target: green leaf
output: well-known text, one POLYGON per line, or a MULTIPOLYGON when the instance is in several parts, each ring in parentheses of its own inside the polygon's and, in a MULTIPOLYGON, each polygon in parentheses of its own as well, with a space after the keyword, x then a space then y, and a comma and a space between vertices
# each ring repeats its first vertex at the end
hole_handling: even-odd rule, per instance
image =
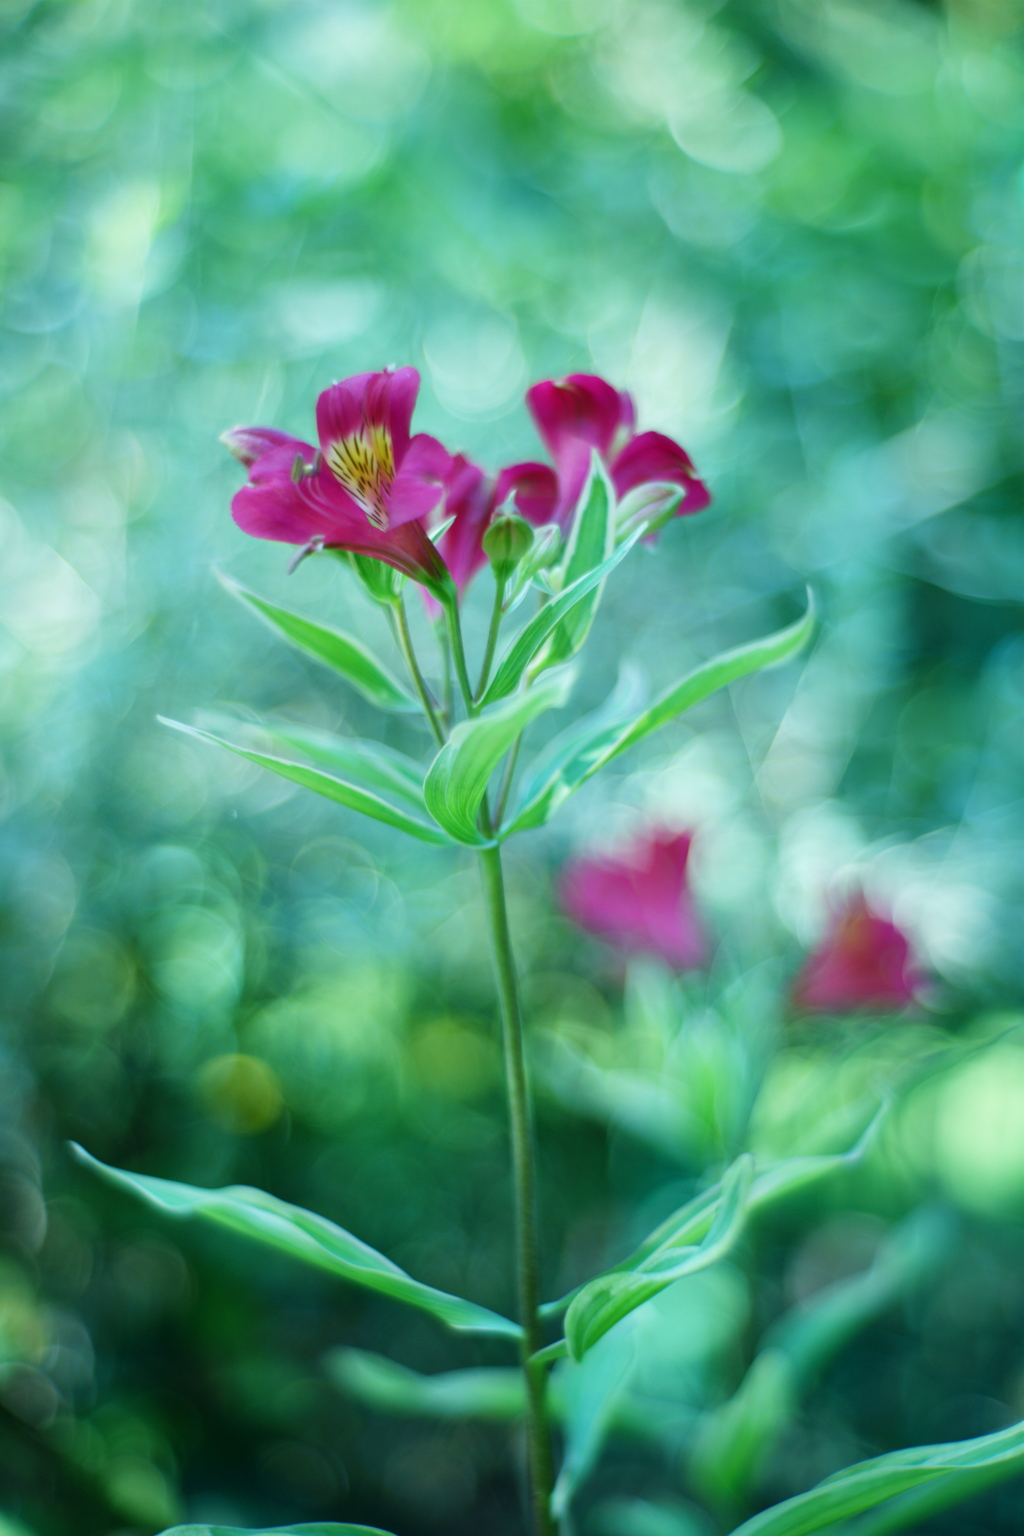
POLYGON ((595 1465, 612 1423, 635 1357, 635 1338, 628 1329, 604 1339, 581 1363, 566 1361, 559 1365, 553 1377, 564 1403, 563 1417, 565 1443, 561 1466, 552 1496, 552 1512, 560 1522, 567 1516, 573 1499, 595 1465))
MULTIPOLYGON (((873 1143, 887 1108, 884 1104, 877 1112, 855 1145, 845 1153, 800 1156, 781 1160, 754 1172, 746 1206, 749 1215, 821 1177, 859 1162, 873 1143)), ((720 1209, 724 1191, 724 1181, 709 1187, 670 1216, 643 1241, 633 1253, 606 1273, 632 1272, 651 1256, 702 1242, 709 1233, 720 1209)), ((540 1316, 550 1318, 559 1315, 586 1287, 579 1287, 567 1295, 540 1308, 540 1316)))
POLYGON ((590 774, 592 764, 598 764, 607 748, 617 740, 642 703, 645 690, 642 675, 638 669, 624 666, 614 690, 599 709, 580 719, 553 740, 541 755, 525 770, 518 794, 516 813, 501 834, 505 836, 545 824, 560 805, 590 774))
POLYGON ((519 1338, 522 1331, 519 1325, 481 1306, 416 1281, 394 1263, 329 1220, 289 1204, 253 1187, 239 1186, 211 1190, 107 1167, 74 1143, 72 1149, 79 1160, 110 1183, 137 1196, 163 1212, 180 1217, 199 1216, 257 1240, 323 1270, 426 1311, 455 1330, 519 1338))
POLYGON ((255 612, 280 635, 305 653, 322 662, 341 675, 365 698, 380 709, 391 712, 420 712, 419 704, 361 641, 345 633, 296 615, 258 596, 218 571, 217 577, 225 589, 255 612))
MULTIPOLYGON (((560 571, 563 586, 568 586, 603 565, 615 550, 615 493, 597 449, 592 450, 590 470, 576 509, 560 571)), ((544 663, 549 666, 568 660, 577 653, 585 641, 597 610, 603 588, 603 581, 592 588, 570 611, 552 634, 544 663)))
POLYGON ((507 1421, 518 1419, 525 1411, 525 1390, 523 1374, 519 1368, 486 1368, 454 1370, 431 1375, 418 1373, 377 1354, 351 1348, 331 1350, 324 1362, 331 1379, 344 1393, 378 1410, 394 1414, 446 1419, 477 1419, 507 1421))
POLYGON ((645 530, 640 526, 600 565, 580 577, 544 606, 514 639, 499 664, 482 700, 482 704, 489 705, 515 691, 528 667, 559 623, 619 565, 645 530))
POLYGON ((318 1522, 280 1527, 253 1529, 204 1524, 193 1524, 178 1526, 163 1532, 161 1536, 392 1536, 380 1528, 347 1523, 318 1522))
POLYGON ((196 738, 216 744, 257 765, 265 768, 281 777, 428 843, 450 845, 451 839, 437 827, 419 820, 400 808, 394 807, 372 792, 311 767, 241 747, 213 733, 159 716, 162 723, 196 738))
POLYGON ((659 1250, 647 1255, 628 1271, 618 1269, 597 1277, 580 1288, 570 1305, 566 1319, 566 1334, 571 1358, 577 1361, 610 1329, 632 1311, 677 1280, 720 1261, 735 1243, 745 1218, 754 1160, 747 1154, 736 1160, 724 1179, 713 1222, 700 1245, 659 1250))
MULTIPOLYGON (((981 1473, 1010 1476, 1024 1468, 1024 1422, 1005 1430, 967 1441, 909 1448, 856 1464, 832 1476, 805 1493, 780 1503, 736 1527, 731 1536, 805 1536, 860 1514, 908 1492, 945 1483, 955 1488, 958 1480, 965 1495, 976 1490, 981 1473)), ((918 1506, 908 1505, 908 1520, 916 1517, 918 1506)))
POLYGON ((341 736, 320 729, 286 721, 239 721, 226 716, 232 725, 255 729, 273 742, 297 749, 316 762, 347 777, 359 779, 372 788, 401 797, 415 808, 426 814, 423 792, 424 768, 412 758, 381 743, 359 738, 341 736))
POLYGON ((179 1526, 163 1532, 161 1536, 392 1536, 380 1528, 347 1523, 317 1522, 279 1527, 253 1529, 204 1524, 179 1526))
MULTIPOLYGON (((829 1174, 854 1165, 861 1161, 877 1136, 887 1105, 882 1105, 854 1146, 844 1153, 797 1156, 774 1162, 755 1172, 748 1200, 748 1209, 751 1214, 829 1174)), ((701 1240, 715 1218, 724 1190, 724 1184, 716 1184, 693 1199, 664 1221, 620 1267, 631 1268, 650 1255, 701 1240)))
POLYGON ((515 816, 505 829, 504 836, 544 824, 565 799, 616 756, 730 682, 793 656, 808 640, 814 627, 813 600, 808 592, 808 609, 801 620, 781 631, 729 651, 700 666, 627 723, 617 720, 614 693, 604 706, 552 742, 543 756, 529 768, 520 789, 515 816))
POLYGON ((541 713, 564 703, 572 684, 571 669, 563 669, 545 681, 485 709, 481 715, 458 724, 428 770, 424 788, 426 804, 431 815, 457 842, 476 847, 492 846, 494 842, 478 829, 478 815, 491 773, 524 728, 541 713))

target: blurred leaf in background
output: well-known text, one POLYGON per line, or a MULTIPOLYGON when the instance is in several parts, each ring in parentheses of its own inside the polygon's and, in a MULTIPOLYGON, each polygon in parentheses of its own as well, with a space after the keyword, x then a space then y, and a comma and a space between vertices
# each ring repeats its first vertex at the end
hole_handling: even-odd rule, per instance
MULTIPOLYGON (((706 1356, 673 1365, 645 1436, 623 1407, 575 1508, 601 1531, 701 1530, 681 1469, 696 1415, 732 1400, 774 1319, 869 1266, 889 1229, 928 1196, 960 1210, 957 1252, 839 1353, 786 1424, 752 1500, 789 1497, 842 1466, 897 1448, 996 1432, 1024 1415, 1021 967, 1013 915, 1024 871, 1020 497, 1022 28, 1013 0, 522 0, 280 4, 273 0, 3 0, 0 72, 0 991, 0 1510, 19 1536, 143 1536, 181 1520, 232 1526, 336 1519, 426 1536, 518 1530, 505 1424, 374 1416, 330 1385, 320 1358, 343 1343, 423 1373, 507 1365, 506 1354, 275 1260, 256 1266, 231 1238, 175 1229, 69 1168, 65 1137, 119 1166, 202 1185, 251 1184, 322 1212, 428 1284, 506 1314, 512 1309, 504 1142, 483 931, 462 854, 407 842, 258 768, 155 723, 247 703, 288 730, 374 737, 373 705, 227 600, 213 564, 275 603, 356 637, 402 676, 385 624, 335 562, 309 560, 289 579, 281 550, 244 539, 227 512, 239 476, 217 433, 256 420, 307 436, 314 397, 330 380, 395 361, 424 372, 418 425, 491 465, 539 455, 521 395, 536 379, 593 369, 636 394, 641 421, 684 442, 716 500, 611 575, 574 708, 597 709, 625 662, 644 668, 654 695, 717 652, 794 621, 806 579, 821 599, 820 637, 807 662, 742 680, 628 754, 511 854, 514 915, 544 1085, 540 1107, 548 1295, 561 1294, 621 1257, 745 1145, 771 1156, 842 1150, 879 1079, 913 1087, 866 1166, 758 1217, 721 1281, 681 1280, 710 1321, 706 1356), (549 874, 572 850, 605 847, 653 818, 694 829, 693 890, 717 947, 707 974, 623 985, 615 959, 555 916, 549 874), (932 981, 918 1018, 789 1019, 791 979, 852 890, 906 930, 932 981)), ((1020 1529, 1019 1483, 918 1528, 995 1536, 1020 1529)), ((426 735, 400 713, 383 727, 386 746, 421 759, 426 735)), ((466 607, 470 646, 481 648, 490 594, 483 578, 466 607)))

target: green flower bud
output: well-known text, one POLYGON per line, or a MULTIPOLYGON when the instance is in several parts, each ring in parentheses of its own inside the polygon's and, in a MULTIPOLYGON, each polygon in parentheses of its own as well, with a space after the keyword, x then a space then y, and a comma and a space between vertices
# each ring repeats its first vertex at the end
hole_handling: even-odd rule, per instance
POLYGON ((532 548, 534 541, 533 528, 511 508, 502 508, 495 514, 482 539, 482 547, 498 580, 507 580, 512 573, 532 548))

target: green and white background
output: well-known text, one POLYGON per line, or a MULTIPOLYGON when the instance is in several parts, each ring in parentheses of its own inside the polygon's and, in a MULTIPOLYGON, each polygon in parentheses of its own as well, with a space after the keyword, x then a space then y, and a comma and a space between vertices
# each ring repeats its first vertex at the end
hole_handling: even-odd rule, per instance
MULTIPOLYGON (((210 568, 393 651, 385 627, 333 561, 311 561, 287 578, 285 549, 246 540, 227 515, 239 472, 215 439, 234 422, 271 423, 308 437, 316 393, 345 374, 411 360, 424 374, 417 426, 493 465, 538 453, 521 394, 535 379, 592 369, 635 391, 642 424, 678 436, 715 492, 711 510, 672 527, 611 577, 572 708, 602 699, 625 659, 662 687, 707 656, 795 619, 810 580, 822 618, 812 652, 709 701, 582 791, 550 827, 515 844, 509 868, 537 1062, 547 1294, 555 1295, 620 1256, 735 1152, 842 1151, 879 1079, 908 1081, 943 1050, 951 1063, 907 1092, 863 1162, 757 1218, 730 1259, 637 1314, 632 1360, 565 1406, 584 1462, 590 1434, 607 1445, 576 1495, 581 1534, 701 1536, 865 1456, 990 1433, 1024 1418, 1024 1038, 1018 913, 1024 867, 1022 796, 1021 270, 1024 23, 1016 0, 515 0, 303 4, 5 0, 0 6, 0 946, 0 1530, 13 1536, 147 1536, 177 1522, 363 1521, 414 1536, 518 1530, 501 1378, 475 1418, 424 1402, 361 1356, 323 1357, 344 1344, 425 1372, 508 1363, 505 1352, 222 1236, 165 1222, 69 1163, 66 1137, 113 1163, 203 1185, 252 1183, 332 1217, 432 1285, 510 1310, 504 1116, 475 871, 458 854, 415 846, 155 722, 233 708, 376 735, 371 707, 280 643, 224 594, 210 568), (651 816, 695 827, 694 886, 717 950, 711 971, 678 987, 642 966, 629 974, 556 915, 550 873, 573 848, 605 845, 651 816), (935 983, 917 1019, 797 1024, 786 1019, 785 984, 825 921, 825 894, 859 884, 911 933, 935 983), (738 1403, 771 1450, 746 1468, 721 1406, 738 1403)), ((932 1536, 1010 1536, 1022 1517, 1019 1481, 909 1527, 932 1536)), ((415 754, 427 745, 416 727, 391 721, 386 739, 415 754)), ((483 576, 466 621, 479 645, 490 594, 483 576)))

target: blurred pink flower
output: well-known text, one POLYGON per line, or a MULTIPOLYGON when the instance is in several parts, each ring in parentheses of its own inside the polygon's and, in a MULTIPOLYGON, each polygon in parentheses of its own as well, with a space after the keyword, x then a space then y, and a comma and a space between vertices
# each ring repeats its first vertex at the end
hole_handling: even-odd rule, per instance
POLYGON ((685 875, 693 834, 655 829, 640 835, 617 857, 576 858, 564 868, 559 883, 559 900, 566 914, 580 926, 626 952, 655 955, 677 970, 699 967, 707 961, 707 947, 685 875))
POLYGON ((843 1013, 870 1009, 895 1010, 914 1002, 920 979, 906 935, 892 922, 872 911, 862 893, 857 893, 835 914, 825 938, 804 964, 794 984, 793 1001, 800 1011, 843 1013))
POLYGON ((557 497, 557 480, 550 467, 537 463, 523 463, 507 467, 491 478, 460 453, 452 459, 451 469, 444 486, 444 501, 439 505, 436 515, 440 521, 454 515, 454 521, 437 543, 461 596, 477 571, 488 562, 481 542, 494 513, 510 496, 514 496, 516 509, 523 518, 537 526, 553 520, 557 497))
POLYGON ((410 422, 420 382, 417 369, 407 367, 392 371, 361 374, 331 386, 320 395, 316 409, 319 449, 271 428, 236 427, 223 434, 222 440, 249 470, 249 482, 233 497, 232 512, 237 525, 252 536, 315 548, 340 549, 375 557, 432 586, 446 580, 445 565, 427 536, 424 521, 441 499, 452 456, 436 439, 423 434, 410 438, 410 422))
POLYGON ((682 487, 685 493, 675 515, 693 514, 707 506, 712 498, 685 451, 671 438, 653 431, 635 435, 635 405, 629 393, 618 391, 597 375, 573 374, 563 380, 539 382, 527 392, 526 401, 542 438, 556 463, 559 491, 556 518, 564 524, 577 502, 589 471, 592 448, 596 448, 607 464, 618 498, 644 484, 665 483, 682 487))

